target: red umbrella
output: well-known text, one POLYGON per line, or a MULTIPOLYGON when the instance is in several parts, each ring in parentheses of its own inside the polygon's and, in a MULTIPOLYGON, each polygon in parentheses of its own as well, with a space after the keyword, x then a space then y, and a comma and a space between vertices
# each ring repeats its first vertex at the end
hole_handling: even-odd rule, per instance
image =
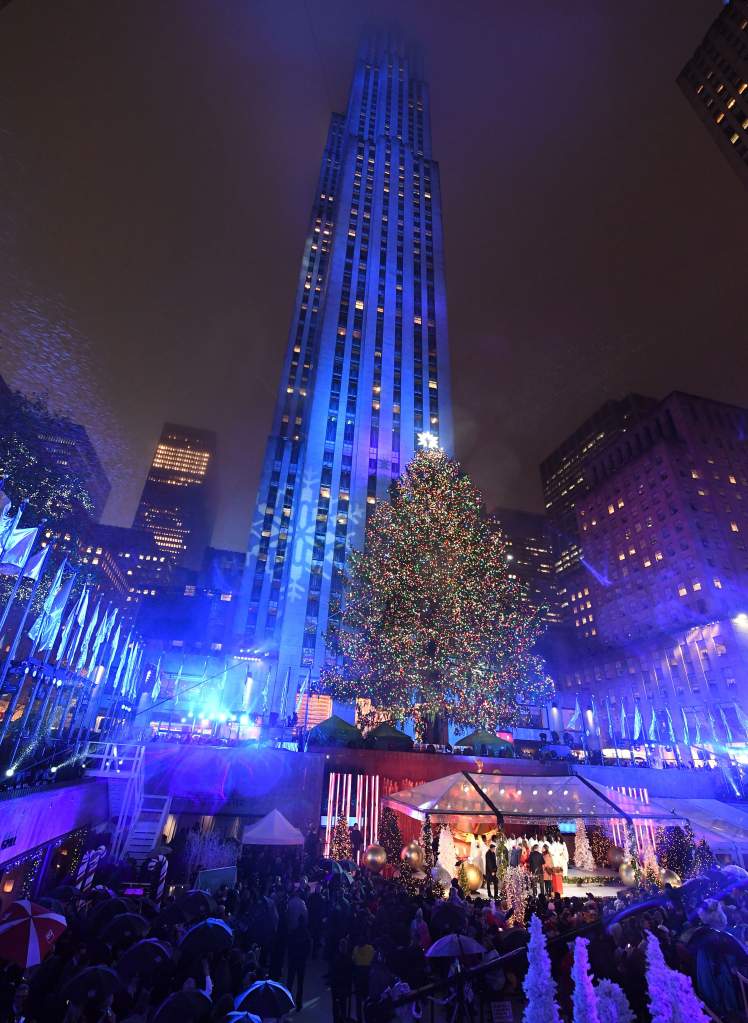
POLYGON ((57 939, 67 927, 65 917, 27 900, 18 900, 12 904, 8 910, 0 919, 0 958, 16 963, 25 969, 39 964, 49 952, 57 939))

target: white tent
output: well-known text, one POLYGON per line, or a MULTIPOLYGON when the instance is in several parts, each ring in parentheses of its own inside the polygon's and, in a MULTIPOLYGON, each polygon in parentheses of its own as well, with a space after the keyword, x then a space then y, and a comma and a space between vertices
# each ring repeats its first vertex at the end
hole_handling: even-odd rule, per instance
POLYGON ((671 811, 609 788, 593 785, 580 776, 570 775, 552 776, 492 775, 465 772, 454 774, 394 793, 383 799, 383 804, 421 821, 428 813, 434 821, 461 819, 469 829, 484 819, 494 820, 499 813, 506 818, 528 823, 535 821, 582 818, 587 821, 633 818, 654 819, 677 823, 671 811))
POLYGON ((245 826, 241 843, 249 845, 287 846, 298 846, 304 844, 304 838, 301 832, 291 824, 279 810, 275 809, 254 824, 245 826))

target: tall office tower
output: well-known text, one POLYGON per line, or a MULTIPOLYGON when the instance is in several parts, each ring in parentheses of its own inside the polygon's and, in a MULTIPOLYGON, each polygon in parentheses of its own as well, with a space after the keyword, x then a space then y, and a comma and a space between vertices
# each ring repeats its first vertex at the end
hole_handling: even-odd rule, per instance
POLYGON ((165 423, 156 448, 133 524, 135 528, 144 529, 151 533, 159 549, 175 563, 193 569, 200 569, 205 549, 210 542, 216 515, 216 437, 213 432, 174 424, 165 423))
POLYGON ((582 542, 577 523, 576 504, 588 489, 584 468, 589 459, 613 439, 627 430, 657 403, 653 399, 632 393, 621 400, 608 400, 544 460, 540 468, 548 526, 554 551, 557 597, 561 620, 567 624, 571 615, 570 592, 585 589, 582 542))
POLYGON ((748 185, 748 0, 730 0, 723 7, 691 59, 687 63, 678 77, 677 81, 684 94, 731 165, 746 185, 748 185))
POLYGON ((239 615, 239 644, 245 653, 261 650, 269 667, 262 697, 268 707, 282 711, 306 674, 316 675, 329 655, 325 639, 330 599, 342 597, 347 553, 363 544, 367 517, 407 465, 419 443, 428 443, 435 434, 444 450, 452 450, 452 433, 439 169, 432 158, 428 89, 413 58, 393 43, 371 41, 362 48, 356 64, 346 113, 332 115, 304 249, 283 373, 259 486, 239 615))
POLYGON ((496 508, 490 518, 498 523, 506 539, 511 573, 523 584, 526 602, 529 609, 545 608, 544 620, 550 624, 558 623, 559 619, 555 581, 553 546, 549 535, 547 519, 544 515, 506 508, 496 508))
POLYGON ((704 741, 722 743, 747 732, 748 708, 748 448, 745 437, 748 410, 676 391, 657 405, 651 413, 604 448, 584 468, 588 491, 578 500, 576 511, 586 561, 595 569, 586 572, 585 588, 571 593, 573 629, 578 640, 564 667, 554 672, 563 689, 584 685, 599 696, 627 702, 627 714, 633 713, 632 699, 640 700, 647 723, 653 710, 661 716, 656 730, 662 735, 670 734, 669 714, 680 737, 685 721, 693 738, 697 724, 704 741))
POLYGON ((90 518, 96 521, 100 518, 112 487, 85 428, 63 416, 56 415, 32 403, 19 392, 12 389, 0 375, 0 436, 7 438, 15 437, 30 449, 39 462, 59 471, 64 476, 74 478, 88 498, 90 518))

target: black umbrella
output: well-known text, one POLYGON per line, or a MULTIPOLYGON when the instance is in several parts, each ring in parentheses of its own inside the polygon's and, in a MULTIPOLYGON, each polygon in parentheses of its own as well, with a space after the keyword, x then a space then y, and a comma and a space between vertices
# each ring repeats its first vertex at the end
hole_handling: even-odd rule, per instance
POLYGON ((63 986, 61 991, 62 997, 76 1003, 81 1003, 88 998, 102 999, 117 992, 121 987, 121 982, 119 977, 113 969, 103 966, 93 966, 84 969, 78 973, 63 986))
POLYGON ((148 979, 155 974, 170 970, 173 966, 172 951, 169 945, 165 943, 152 938, 148 938, 137 942, 124 952, 116 966, 117 973, 126 982, 138 975, 144 979, 148 979))
POLYGON ((60 885, 51 892, 52 897, 62 902, 66 902, 73 901, 77 899, 82 899, 86 897, 79 889, 69 885, 60 885))
POLYGON ((178 900, 178 904, 184 914, 185 919, 190 922, 204 919, 214 916, 217 911, 217 903, 208 892, 201 890, 190 890, 178 900))
POLYGON ((55 898, 45 896, 34 900, 37 904, 45 907, 58 914, 64 915, 64 907, 62 902, 55 898))
POLYGON ((235 1009, 239 1011, 246 1011, 264 1017, 278 1018, 294 1009, 295 1003, 290 993, 283 985, 271 980, 264 980, 255 983, 235 999, 235 1009))
POLYGON ((209 1019, 212 1007, 211 999, 202 991, 194 989, 179 991, 169 996, 159 1007, 151 1023, 197 1023, 209 1019))
POLYGON ((150 924, 144 917, 136 913, 128 912, 115 915, 101 930, 99 935, 102 941, 112 945, 130 945, 139 939, 144 937, 149 930, 150 924))
POLYGON ((176 902, 172 902, 163 906, 159 912, 155 922, 159 925, 168 925, 184 923, 188 920, 180 904, 176 902))
POLYGON ((455 903, 445 902, 440 903, 431 914, 430 929, 432 937, 439 937, 449 933, 456 933, 464 930, 467 923, 467 914, 465 909, 455 903))
POLYGON ((115 897, 115 892, 110 888, 102 884, 96 884, 90 891, 90 897, 95 900, 100 901, 115 897))
POLYGON ((233 930, 223 921, 218 919, 210 918, 195 925, 189 929, 180 942, 180 947, 184 956, 200 958, 209 956, 216 952, 222 951, 231 947, 233 943, 233 930))
POLYGON ((99 902, 94 906, 88 918, 88 922, 90 926, 94 931, 98 932, 106 926, 113 918, 119 914, 129 913, 132 908, 131 904, 126 900, 122 898, 114 898, 99 902))

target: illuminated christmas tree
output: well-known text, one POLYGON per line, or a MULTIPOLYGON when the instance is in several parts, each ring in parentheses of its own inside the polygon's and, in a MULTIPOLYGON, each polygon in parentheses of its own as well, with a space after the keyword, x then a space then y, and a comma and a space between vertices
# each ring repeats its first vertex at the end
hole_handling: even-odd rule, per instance
POLYGON ((542 609, 529 612, 523 604, 521 586, 510 570, 506 542, 501 532, 484 518, 482 497, 461 469, 440 450, 421 449, 393 487, 391 501, 379 503, 367 527, 365 551, 352 553, 346 599, 342 613, 330 617, 330 641, 342 657, 342 664, 323 670, 320 685, 338 699, 350 703, 364 696, 375 706, 387 710, 393 720, 413 719, 421 736, 438 720, 448 719, 460 725, 493 728, 513 721, 521 704, 543 702, 550 686, 532 646, 543 630, 542 609))
POLYGON ((400 863, 400 855, 403 845, 403 840, 394 811, 390 807, 385 807, 381 810, 378 832, 378 843, 385 849, 387 856, 387 862, 394 865, 400 863))
POLYGON ((583 819, 576 819, 576 828, 574 854, 574 861, 576 868, 584 870, 594 870, 596 866, 587 836, 586 828, 583 819))
POLYGON ((353 852, 350 834, 350 829, 346 818, 341 816, 337 820, 331 836, 330 853, 331 858, 339 861, 352 859, 353 852))
POLYGON ((424 851, 424 870, 428 872, 432 869, 435 864, 434 849, 434 839, 430 816, 426 814, 422 827, 420 843, 424 851))

